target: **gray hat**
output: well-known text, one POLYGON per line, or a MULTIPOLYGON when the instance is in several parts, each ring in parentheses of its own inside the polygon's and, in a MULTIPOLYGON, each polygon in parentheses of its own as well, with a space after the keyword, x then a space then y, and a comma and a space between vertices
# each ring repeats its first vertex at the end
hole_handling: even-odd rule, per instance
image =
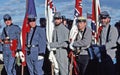
POLYGON ((9 14, 5 14, 3 17, 4 20, 11 20, 11 16, 9 14))
POLYGON ((111 18, 108 12, 106 11, 104 11, 100 13, 100 18, 107 18, 105 17, 111 18))
POLYGON ((54 17, 55 18, 62 18, 61 13, 59 12, 55 12, 54 17))
POLYGON ((86 18, 82 16, 81 17, 77 17, 76 22, 76 23, 81 22, 86 22, 86 18))
POLYGON ((35 18, 36 20, 36 16, 31 14, 27 16, 29 17, 27 18, 31 19, 35 18))

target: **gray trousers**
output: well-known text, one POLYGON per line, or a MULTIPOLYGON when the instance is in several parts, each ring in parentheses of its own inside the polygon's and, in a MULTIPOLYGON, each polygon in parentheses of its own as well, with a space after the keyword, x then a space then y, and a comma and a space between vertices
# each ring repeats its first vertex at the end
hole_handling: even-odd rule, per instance
POLYGON ((43 75, 43 69, 42 71, 43 61, 45 60, 38 60, 38 52, 36 51, 31 51, 31 54, 27 55, 26 56, 26 60, 28 68, 28 70, 30 74, 31 75, 43 75))
POLYGON ((57 75, 68 75, 69 71, 68 73, 68 68, 69 64, 67 54, 68 56, 67 51, 68 50, 62 49, 58 49, 60 50, 56 50, 56 54, 55 55, 58 63, 59 69, 59 74, 54 74, 57 75))
POLYGON ((15 57, 12 56, 12 53, 9 47, 4 47, 3 52, 3 57, 6 73, 7 71, 7 75, 16 75, 15 64, 15 57))

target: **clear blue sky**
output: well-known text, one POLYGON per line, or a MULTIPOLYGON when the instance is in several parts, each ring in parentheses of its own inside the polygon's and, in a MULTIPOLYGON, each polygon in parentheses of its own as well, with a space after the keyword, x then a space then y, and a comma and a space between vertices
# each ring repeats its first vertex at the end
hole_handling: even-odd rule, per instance
MULTIPOLYGON (((11 15, 13 19, 13 21, 14 23, 20 25, 18 26, 22 26, 23 18, 24 20, 25 10, 25 1, 27 0, 0 0, 0 24, 3 25, 4 25, 4 23, 2 19, 3 15, 7 13, 11 15)), ((100 0, 101 10, 103 11, 105 10, 109 12, 112 18, 111 23, 113 26, 119 19, 120 21, 120 7, 119 3, 120 5, 120 0, 100 0)), ((74 13, 75 0, 53 0, 53 2, 57 9, 57 11, 59 11, 68 18, 73 19, 74 13)), ((39 19, 40 17, 44 17, 45 0, 35 0, 36 9, 37 13, 37 18, 39 19)), ((82 5, 83 3, 83 15, 86 16, 86 12, 92 13, 91 12, 91 8, 92 0, 83 0, 82 5)), ((38 22, 37 20, 37 24, 39 24, 38 22)))

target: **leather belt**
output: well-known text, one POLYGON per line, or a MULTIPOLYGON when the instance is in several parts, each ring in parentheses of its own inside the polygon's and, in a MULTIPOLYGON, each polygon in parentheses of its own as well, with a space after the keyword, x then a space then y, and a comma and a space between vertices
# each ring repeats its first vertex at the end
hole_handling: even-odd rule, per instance
POLYGON ((11 44, 12 40, 8 39, 5 39, 1 41, 3 42, 1 43, 6 44, 11 44))
POLYGON ((38 45, 26 45, 26 47, 30 48, 31 47, 38 47, 38 45))

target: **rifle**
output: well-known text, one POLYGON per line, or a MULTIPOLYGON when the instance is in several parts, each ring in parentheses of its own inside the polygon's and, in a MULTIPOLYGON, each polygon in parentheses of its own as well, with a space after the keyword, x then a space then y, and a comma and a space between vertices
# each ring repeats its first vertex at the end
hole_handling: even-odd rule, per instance
POLYGON ((76 56, 72 51, 70 51, 68 57, 72 59, 71 60, 69 71, 70 69, 69 75, 73 75, 73 70, 74 72, 74 74, 77 75, 79 74, 79 71, 77 67, 76 56))

